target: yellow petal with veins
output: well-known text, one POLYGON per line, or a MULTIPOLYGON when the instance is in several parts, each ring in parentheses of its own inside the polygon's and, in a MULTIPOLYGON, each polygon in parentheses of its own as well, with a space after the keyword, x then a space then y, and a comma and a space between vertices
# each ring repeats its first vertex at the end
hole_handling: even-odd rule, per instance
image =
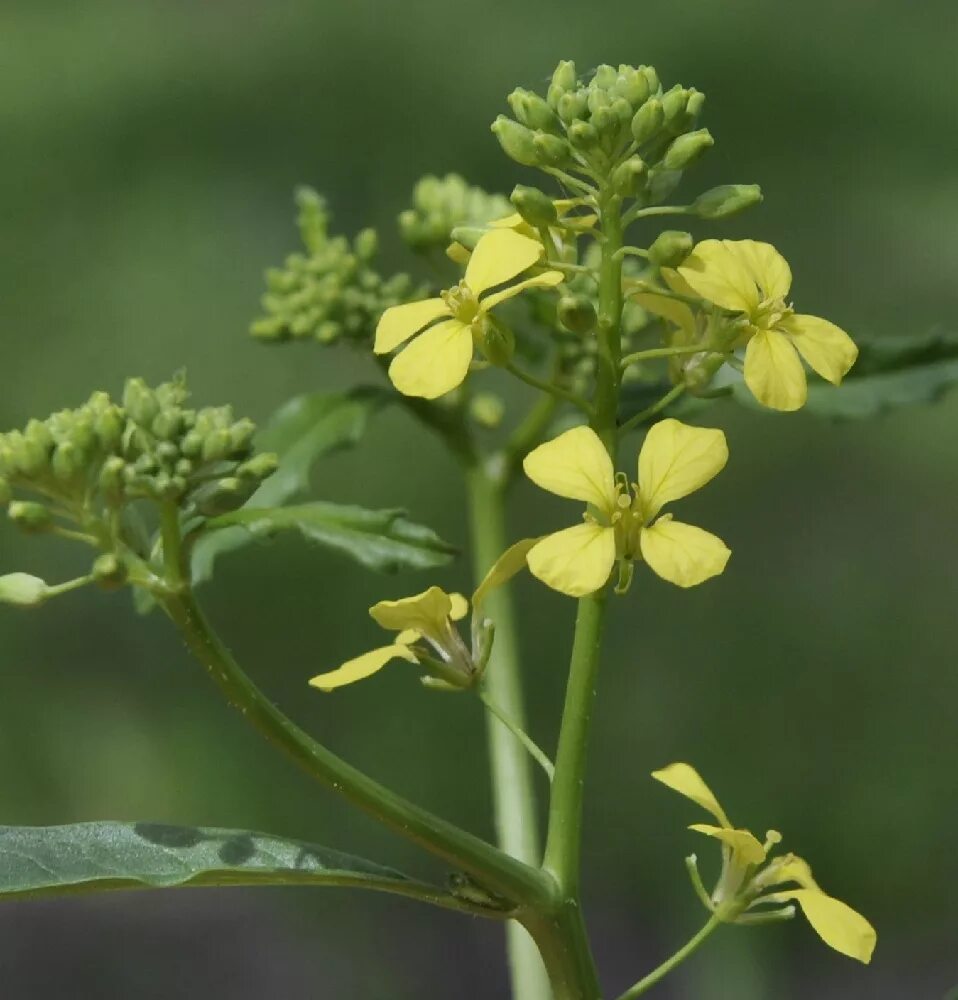
POLYGON ((440 588, 433 585, 425 591, 416 595, 394 601, 381 601, 370 608, 369 614, 381 627, 399 632, 408 629, 413 629, 424 635, 438 636, 446 630, 448 620, 454 617, 454 610, 463 610, 461 603, 454 608, 454 597, 465 604, 465 599, 460 595, 449 595, 440 588))
POLYGON ((420 331, 431 322, 443 316, 451 315, 448 307, 440 297, 392 307, 384 312, 377 326, 375 337, 374 354, 384 354, 390 352, 420 331))
POLYGON ((650 774, 653 778, 699 805, 715 817, 724 828, 731 828, 731 823, 711 790, 693 767, 685 762, 675 762, 650 774))
POLYGON ((616 500, 614 468, 608 453, 598 436, 591 428, 580 425, 535 448, 523 461, 524 472, 536 484, 547 491, 566 498, 580 500, 593 505, 609 516, 614 512, 616 500))
POLYGON ((737 255, 730 251, 722 240, 706 240, 696 245, 681 267, 675 271, 697 295, 731 311, 753 314, 759 303, 758 290, 751 274, 737 255))
POLYGON ((858 356, 858 347, 848 334, 836 325, 816 316, 796 314, 787 317, 778 324, 777 329, 785 333, 811 368, 828 381, 837 385, 852 367, 858 356))
POLYGON ((840 953, 866 964, 870 962, 877 940, 877 934, 874 928, 865 918, 843 902, 832 897, 818 889, 803 889, 781 892, 761 897, 762 902, 777 903, 791 901, 798 902, 811 926, 827 945, 840 953))
POLYGON ((736 257, 762 291, 762 299, 782 299, 788 294, 792 281, 792 277, 789 265, 777 250, 769 243, 747 240, 737 241, 723 240, 723 244, 729 252, 736 257))
POLYGON ((664 295, 643 292, 632 295, 631 300, 637 303, 648 312, 667 320, 691 336, 695 333, 695 318, 691 308, 685 303, 664 295))
POLYGON ((795 348, 785 334, 772 330, 758 330, 749 341, 745 353, 744 376, 746 384, 757 400, 764 405, 780 411, 795 411, 803 406, 807 398, 807 385, 805 373, 795 348))
POLYGON ((422 333, 394 358, 389 368, 389 377, 398 391, 407 396, 434 399, 446 394, 459 386, 465 380, 473 354, 473 341, 471 328, 455 319, 438 324, 422 333))
POLYGON ((506 583, 517 573, 526 567, 528 553, 532 547, 541 540, 537 537, 521 540, 515 543, 504 552, 490 569, 474 593, 472 599, 474 608, 478 610, 482 603, 491 591, 506 583))
POLYGON ((728 446, 722 430, 689 426, 675 419, 669 418, 658 422, 648 432, 640 452, 638 464, 639 493, 646 517, 653 517, 665 504, 688 495, 705 485, 724 468, 728 459, 728 446))
POLYGON ((607 583, 615 562, 615 529, 603 527, 594 523, 585 523, 547 536, 536 544, 528 553, 527 562, 531 573, 553 589, 573 597, 581 597, 596 591, 607 583))
POLYGON ((765 860, 766 854, 764 847, 750 831, 742 829, 733 829, 702 824, 693 824, 688 828, 719 840, 730 847, 735 857, 736 862, 742 867, 754 864, 760 864, 765 860))
POLYGON ((539 261, 544 247, 537 241, 521 235, 510 229, 493 229, 483 235, 478 242, 470 258, 464 277, 465 283, 477 297, 487 290, 512 279, 539 261))
POLYGON ((649 527, 642 529, 639 541, 643 558, 654 572, 667 581, 684 588, 696 586, 723 572, 731 554, 724 542, 716 536, 700 528, 673 520, 670 515, 664 515, 649 527))
POLYGON ((508 287, 483 299, 480 303, 480 313, 487 312, 502 302, 507 300, 530 288, 554 287, 562 283, 564 276, 558 271, 547 271, 531 277, 508 287))
POLYGON ((343 686, 354 683, 375 674, 393 659, 400 658, 414 663, 418 662, 414 654, 404 645, 397 643, 372 650, 343 664, 335 670, 316 676, 310 680, 309 684, 325 692, 329 692, 343 686))

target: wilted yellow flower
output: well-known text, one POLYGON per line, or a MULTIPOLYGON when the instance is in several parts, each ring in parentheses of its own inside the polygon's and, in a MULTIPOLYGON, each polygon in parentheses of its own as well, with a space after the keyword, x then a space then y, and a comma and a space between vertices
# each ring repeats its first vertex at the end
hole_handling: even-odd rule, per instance
POLYGON ((876 932, 867 920, 843 902, 828 895, 818 886, 807 863, 795 854, 786 854, 778 858, 770 858, 770 850, 781 841, 781 835, 775 830, 768 831, 763 844, 748 830, 735 828, 710 789, 694 768, 685 763, 674 763, 653 773, 652 777, 699 805, 715 818, 719 825, 693 824, 689 828, 722 842, 723 869, 718 884, 707 904, 718 916, 731 922, 746 922, 770 911, 753 910, 760 905, 797 902, 812 927, 826 944, 845 955, 865 963, 869 962, 877 940, 876 932), (773 888, 791 882, 800 887, 782 890, 773 888))
POLYGON ((856 361, 858 350, 851 338, 836 325, 816 316, 797 314, 786 300, 793 276, 787 263, 771 244, 753 241, 707 240, 697 244, 676 273, 694 294, 732 312, 744 314, 747 324, 743 335, 747 342, 745 357, 745 382, 757 400, 773 409, 789 411, 799 409, 807 399, 807 384, 801 357, 823 378, 837 385, 856 361))
POLYGON ((551 493, 588 503, 583 524, 544 537, 529 550, 527 560, 530 571, 547 585, 570 596, 581 597, 605 585, 617 560, 627 563, 643 558, 660 577, 681 587, 692 587, 722 572, 731 553, 720 539, 704 530, 672 519, 672 514, 659 515, 663 506, 704 486, 727 464, 728 452, 723 431, 691 427, 671 418, 655 424, 647 434, 638 459, 638 483, 630 486, 624 474, 616 475, 607 451, 593 430, 578 426, 533 450, 524 460, 524 470, 531 480, 551 493))
POLYGON ((374 350, 378 354, 386 354, 413 338, 406 348, 393 359, 388 372, 393 383, 403 395, 433 399, 452 391, 465 380, 473 354, 473 334, 481 331, 481 326, 489 310, 529 288, 557 286, 564 278, 558 271, 545 271, 488 295, 488 291, 513 279, 539 261, 543 251, 541 244, 508 229, 495 229, 485 234, 479 241, 469 260, 463 281, 435 298, 393 307, 385 311, 377 327, 374 350))
POLYGON ((393 643, 370 651, 343 664, 337 669, 314 677, 309 683, 325 693, 376 674, 391 660, 400 658, 416 664, 432 659, 415 645, 423 640, 449 669, 444 675, 461 673, 464 681, 468 681, 472 673, 472 661, 453 623, 465 617, 469 609, 468 601, 458 593, 448 594, 434 586, 417 595, 395 601, 382 601, 370 608, 369 614, 382 628, 400 633, 393 643))

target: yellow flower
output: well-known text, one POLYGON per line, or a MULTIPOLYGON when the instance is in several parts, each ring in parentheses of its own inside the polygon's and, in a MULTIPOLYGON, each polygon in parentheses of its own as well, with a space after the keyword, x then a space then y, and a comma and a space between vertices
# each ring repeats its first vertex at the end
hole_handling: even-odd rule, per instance
POLYGON ((465 617, 469 609, 468 601, 458 593, 448 594, 434 586, 417 595, 395 601, 382 601, 370 608, 370 615, 382 628, 400 633, 392 644, 372 650, 343 664, 337 669, 314 677, 309 683, 325 692, 359 681, 376 673, 393 659, 401 658, 413 663, 440 667, 439 673, 443 679, 467 687, 474 674, 472 659, 453 623, 465 617), (422 641, 438 656, 438 661, 425 650, 416 645, 422 641))
POLYGON ((746 325, 745 381, 753 395, 763 404, 774 409, 789 411, 799 409, 807 399, 806 377, 801 358, 823 378, 837 385, 856 361, 858 350, 851 338, 837 326, 819 317, 795 313, 786 300, 793 279, 787 262, 770 244, 753 241, 706 240, 698 244, 676 273, 695 294, 729 311, 744 314, 746 325))
POLYGON ((465 380, 473 354, 473 332, 478 332, 487 313, 497 305, 532 287, 555 287, 564 278, 558 271, 545 271, 488 295, 488 291, 513 279, 539 261, 542 254, 542 244, 507 229, 490 231, 481 238, 470 258, 463 281, 437 298, 396 306, 385 311, 377 327, 374 348, 375 354, 386 354, 413 338, 412 342, 393 359, 388 372, 393 383, 403 395, 434 399, 453 390, 465 380))
POLYGON ((663 506, 704 486, 727 464, 728 452, 723 431, 686 426, 675 419, 665 419, 653 426, 647 435, 638 459, 638 483, 630 487, 624 474, 615 475, 610 457, 596 433, 587 427, 576 427, 530 452, 523 464, 527 476, 540 487, 563 497, 584 501, 588 505, 583 524, 546 536, 529 550, 527 560, 530 572, 549 586, 570 596, 581 597, 605 585, 617 560, 627 565, 642 558, 657 575, 681 587, 694 586, 722 572, 731 553, 720 539, 702 529, 673 520, 671 514, 659 516, 663 506))
POLYGON ((761 905, 797 902, 814 930, 827 945, 845 955, 866 963, 870 961, 877 939, 876 932, 867 920, 846 904, 828 895, 818 886, 807 863, 795 854, 787 854, 775 859, 769 858, 770 850, 781 841, 781 835, 773 829, 767 832, 765 842, 761 842, 748 830, 734 828, 712 792, 694 768, 684 763, 674 763, 653 773, 652 777, 699 805, 715 818, 719 825, 693 824, 690 829, 721 841, 723 860, 722 874, 714 892, 703 899, 712 911, 730 922, 750 923, 759 921, 763 915, 788 916, 793 908, 784 911, 752 910, 761 905), (789 882, 797 883, 799 888, 771 891, 775 887, 789 882))

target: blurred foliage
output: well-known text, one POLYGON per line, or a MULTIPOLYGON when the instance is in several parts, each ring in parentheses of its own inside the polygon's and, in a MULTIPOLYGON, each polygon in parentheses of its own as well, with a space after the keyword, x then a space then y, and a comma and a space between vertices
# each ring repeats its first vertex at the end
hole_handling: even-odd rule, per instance
MULTIPOLYGON (((766 202, 733 223, 694 225, 694 234, 771 239, 790 260, 802 305, 858 335, 917 336, 953 324, 958 305, 958 195, 953 2, 755 0, 582 4, 489 3, 482 11, 450 4, 182 2, 43 4, 6 0, 0 34, 0 190, 6 250, 0 282, 4 383, 0 427, 8 429, 140 373, 155 383, 185 363, 198 398, 228 399, 260 422, 289 396, 370 379, 376 372, 362 355, 302 345, 272 353, 248 337, 267 267, 290 251, 289 193, 306 182, 326 196, 341 233, 379 227, 386 274, 417 268, 393 228, 419 176, 453 171, 493 192, 532 179, 503 156, 489 127, 515 85, 541 89, 556 60, 649 62, 709 95, 704 120, 719 144, 698 169, 702 187, 744 177, 761 182, 766 202)), ((774 821, 830 888, 872 918, 881 937, 872 967, 849 970, 799 926, 722 934, 661 996, 724 1000, 722 982, 736 982, 736 1000, 939 996, 952 986, 958 861, 947 834, 958 818, 949 765, 958 692, 954 531, 956 394, 932 408, 908 409, 871 423, 840 424, 715 408, 733 447, 728 472, 700 503, 735 551, 728 573, 702 590, 683 594, 649 579, 617 606, 600 695, 586 850, 587 901, 610 986, 621 987, 638 962, 660 959, 701 920, 681 865, 692 844, 687 813, 648 778, 648 771, 678 757, 694 761, 740 823, 774 821)), ((107 818, 262 828, 343 848, 415 871, 430 867, 263 748, 224 705, 160 616, 137 620, 124 597, 82 592, 36 613, 1 613, 0 783, 4 823, 52 823, 107 818)), ((226 558, 206 596, 212 615, 259 682, 314 734, 415 798, 490 835, 481 718, 474 703, 430 697, 400 668, 331 700, 307 689, 306 678, 369 644, 368 604, 423 585, 423 575, 382 579, 290 537, 226 558)), ((281 953, 341 997, 428 995, 446 975, 463 998, 503 994, 499 930, 408 905, 348 896, 269 895, 296 945, 281 953)), ((364 448, 326 457, 315 476, 315 496, 337 502, 403 508, 457 545, 465 541, 462 491, 439 444, 392 410, 375 420, 364 448)), ((114 928, 70 961, 106 969, 80 991, 91 998, 168 996, 183 950, 167 972, 157 968, 146 917, 159 905, 143 898, 114 928)), ((520 580, 534 735, 552 744, 572 619, 570 602, 520 580)), ((59 579, 86 569, 56 540, 25 540, 3 530, 3 568, 59 579)), ((76 938, 87 915, 121 905, 107 899, 81 910, 0 910, 4 930, 76 938)), ((515 537, 561 523, 563 511, 523 488, 516 494, 515 537)), ((27 996, 44 997, 40 971, 11 959, 3 968, 27 996)), ((434 577, 441 586, 467 586, 466 562, 434 577)), ((247 894, 219 901, 263 915, 247 894)), ((307 976, 283 995, 314 996, 307 976)))

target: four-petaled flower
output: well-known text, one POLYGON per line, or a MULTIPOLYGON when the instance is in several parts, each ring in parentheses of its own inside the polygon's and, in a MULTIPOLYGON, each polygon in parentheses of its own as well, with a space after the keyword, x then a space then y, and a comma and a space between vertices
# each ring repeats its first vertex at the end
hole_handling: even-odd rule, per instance
POLYGON ((443 679, 462 686, 468 686, 475 672, 472 658, 453 623, 465 617, 469 609, 469 602, 459 593, 448 594, 434 586, 417 595, 394 601, 382 601, 370 608, 369 614, 382 628, 399 633, 393 643, 372 650, 343 664, 339 668, 312 678, 309 683, 325 693, 376 674, 391 660, 399 658, 428 667, 440 667, 439 674, 443 679), (432 653, 416 645, 424 641, 432 653))
POLYGON ((406 348, 394 358, 389 368, 389 377, 403 395, 433 399, 452 391, 465 380, 473 355, 475 334, 479 334, 490 310, 528 288, 557 286, 564 278, 558 271, 546 270, 486 296, 490 290, 512 280, 538 262, 543 252, 542 244, 508 229, 493 229, 480 238, 468 262, 463 281, 435 298, 393 307, 384 312, 377 327, 374 348, 375 354, 386 354, 413 338, 406 348))
POLYGON ((741 336, 747 341, 744 370, 745 382, 755 398, 770 408, 786 411, 799 409, 807 399, 807 384, 801 357, 823 378, 837 385, 855 362, 859 351, 852 339, 836 325, 816 316, 797 314, 786 300, 793 276, 787 263, 771 244, 749 240, 737 241, 711 239, 699 243, 676 272, 681 281, 696 295, 734 313, 744 314, 746 325, 741 336))
MULTIPOLYGON (((785 911, 754 911, 756 906, 797 902, 814 930, 827 945, 843 954, 865 963, 869 962, 877 940, 876 932, 867 920, 846 904, 828 895, 818 886, 807 863, 793 853, 770 859, 770 850, 781 841, 781 835, 773 829, 767 832, 765 842, 761 842, 748 830, 735 828, 710 789, 694 768, 685 763, 674 763, 652 773, 652 777, 699 805, 715 818, 719 825, 693 824, 690 829, 719 840, 722 845, 722 873, 711 897, 703 894, 703 901, 720 919, 743 923, 758 922, 762 916, 790 916, 791 908, 785 911), (786 883, 796 883, 800 888, 774 889, 786 883)), ((694 855, 690 861, 697 880, 694 855)))
POLYGON ((727 464, 728 452, 723 431, 688 426, 674 419, 665 419, 653 426, 647 435, 638 459, 638 484, 630 484, 625 474, 616 475, 610 458, 598 435, 588 427, 576 427, 533 450, 522 463, 527 476, 540 487, 563 497, 584 501, 588 505, 583 524, 554 533, 537 542, 527 553, 528 569, 548 586, 576 598, 596 591, 607 582, 617 560, 626 565, 643 558, 660 577, 685 588, 696 585, 723 571, 731 552, 719 538, 699 528, 673 520, 671 513, 659 516, 663 506, 704 486, 727 464))

